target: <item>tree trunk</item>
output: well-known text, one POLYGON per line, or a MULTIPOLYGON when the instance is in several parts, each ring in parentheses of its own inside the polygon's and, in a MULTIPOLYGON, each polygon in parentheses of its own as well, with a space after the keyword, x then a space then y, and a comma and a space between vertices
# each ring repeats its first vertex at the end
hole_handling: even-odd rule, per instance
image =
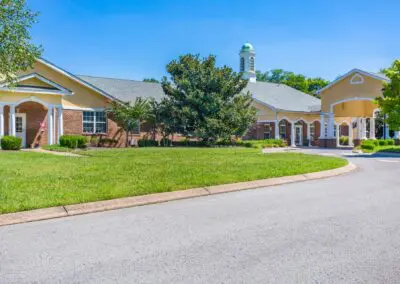
POLYGON ((125 143, 125 147, 126 147, 130 146, 127 144, 129 144, 129 140, 128 135, 129 137, 129 131, 124 131, 126 132, 125 143))

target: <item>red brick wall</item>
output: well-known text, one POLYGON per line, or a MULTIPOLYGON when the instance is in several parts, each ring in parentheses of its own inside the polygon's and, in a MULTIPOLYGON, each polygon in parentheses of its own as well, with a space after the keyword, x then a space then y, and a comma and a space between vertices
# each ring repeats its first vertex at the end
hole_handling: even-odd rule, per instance
POLYGON ((41 145, 47 144, 48 140, 48 136, 47 125, 48 121, 47 116, 47 110, 40 104, 33 102, 25 102, 17 107, 16 110, 17 113, 26 113, 26 145, 28 148, 33 147, 37 147, 41 145), (39 127, 44 124, 43 128, 39 127))
POLYGON ((243 138, 243 140, 260 140, 264 139, 264 134, 266 130, 266 126, 264 125, 268 124, 271 126, 270 131, 270 137, 271 139, 275 137, 274 136, 275 123, 258 122, 253 124, 243 138))

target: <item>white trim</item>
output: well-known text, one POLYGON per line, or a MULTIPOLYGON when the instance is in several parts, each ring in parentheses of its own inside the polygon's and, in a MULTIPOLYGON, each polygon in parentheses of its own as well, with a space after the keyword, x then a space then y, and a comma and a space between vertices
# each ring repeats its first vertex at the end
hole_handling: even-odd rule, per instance
POLYGON ((63 109, 66 110, 70 110, 87 111, 105 111, 105 108, 86 108, 71 106, 63 106, 63 109))
POLYGON ((271 123, 275 122, 275 120, 257 120, 257 123, 271 123))
POLYGON ((109 99, 113 100, 117 100, 117 99, 91 84, 66 71, 50 62, 42 58, 38 58, 37 61, 58 72, 78 83, 96 92, 109 99))
POLYGON ((383 77, 380 77, 374 74, 368 73, 370 72, 364 71, 356 68, 351 70, 342 76, 339 77, 323 88, 317 91, 316 93, 319 94, 337 83, 341 81, 350 75, 354 73, 359 73, 365 76, 367 76, 378 80, 383 81, 389 82, 389 80, 383 77))
POLYGON ((60 95, 73 95, 69 92, 67 93, 63 91, 52 90, 38 89, 37 90, 33 88, 28 90, 29 89, 23 89, 16 87, 17 88, 0 87, 0 91, 4 91, 18 93, 26 93, 41 94, 60 95))
MULTIPOLYGON (((15 82, 21 82, 30 79, 35 78, 42 82, 43 82, 57 89, 62 93, 64 94, 73 95, 73 92, 54 82, 44 77, 37 73, 34 72, 32 73, 20 76, 15 82)), ((9 85, 9 83, 2 83, 4 84, 0 84, 0 87, 5 87, 9 85)), ((28 87, 32 87, 30 86, 25 86, 28 87)), ((16 88, 12 88, 10 89, 14 89, 16 88)), ((54 90, 50 90, 48 91, 52 91, 54 90)))
POLYGON ((15 135, 16 137, 20 137, 22 141, 21 140, 22 148, 26 148, 26 126, 27 122, 26 117, 26 113, 16 113, 15 116, 15 135), (22 132, 18 136, 16 129, 16 123, 17 117, 21 117, 22 119, 22 132))
POLYGON ((373 98, 357 97, 352 97, 354 98, 349 98, 345 99, 335 102, 330 105, 330 111, 332 114, 333 110, 333 107, 341 103, 347 102, 350 101, 372 101, 375 99, 373 98))
POLYGON ((294 121, 290 120, 285 116, 279 119, 278 120, 278 124, 283 120, 287 120, 288 122, 292 124, 293 122, 294 121))
POLYGON ((254 101, 259 103, 269 108, 274 111, 278 110, 277 109, 271 105, 268 104, 258 99, 253 97, 253 95, 252 93, 252 98, 254 101))
POLYGON ((358 73, 356 73, 351 77, 350 82, 350 84, 354 85, 363 84, 364 82, 364 77, 358 73), (355 81, 356 79, 360 79, 359 81, 355 81))

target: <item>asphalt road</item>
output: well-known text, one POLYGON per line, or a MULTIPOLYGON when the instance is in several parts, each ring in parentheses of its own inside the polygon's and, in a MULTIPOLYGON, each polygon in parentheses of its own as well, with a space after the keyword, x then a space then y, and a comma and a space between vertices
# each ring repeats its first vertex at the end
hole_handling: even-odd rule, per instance
POLYGON ((357 172, 333 178, 171 202, 167 203, 4 227, 0 227, 0 283, 400 283, 400 159, 388 157, 355 157, 350 160, 359 166, 357 172))

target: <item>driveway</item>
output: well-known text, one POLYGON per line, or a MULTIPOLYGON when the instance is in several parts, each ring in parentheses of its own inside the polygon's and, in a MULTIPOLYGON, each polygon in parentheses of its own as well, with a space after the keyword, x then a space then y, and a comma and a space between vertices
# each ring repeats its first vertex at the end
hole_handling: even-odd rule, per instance
MULTIPOLYGON (((177 201, 167 203, 11 226, 0 228, 0 283, 397 283, 400 277, 400 158, 390 157, 356 156, 349 159, 360 167, 356 172, 333 178, 177 201)), ((313 150, 329 154, 350 154, 343 150, 313 150)))

